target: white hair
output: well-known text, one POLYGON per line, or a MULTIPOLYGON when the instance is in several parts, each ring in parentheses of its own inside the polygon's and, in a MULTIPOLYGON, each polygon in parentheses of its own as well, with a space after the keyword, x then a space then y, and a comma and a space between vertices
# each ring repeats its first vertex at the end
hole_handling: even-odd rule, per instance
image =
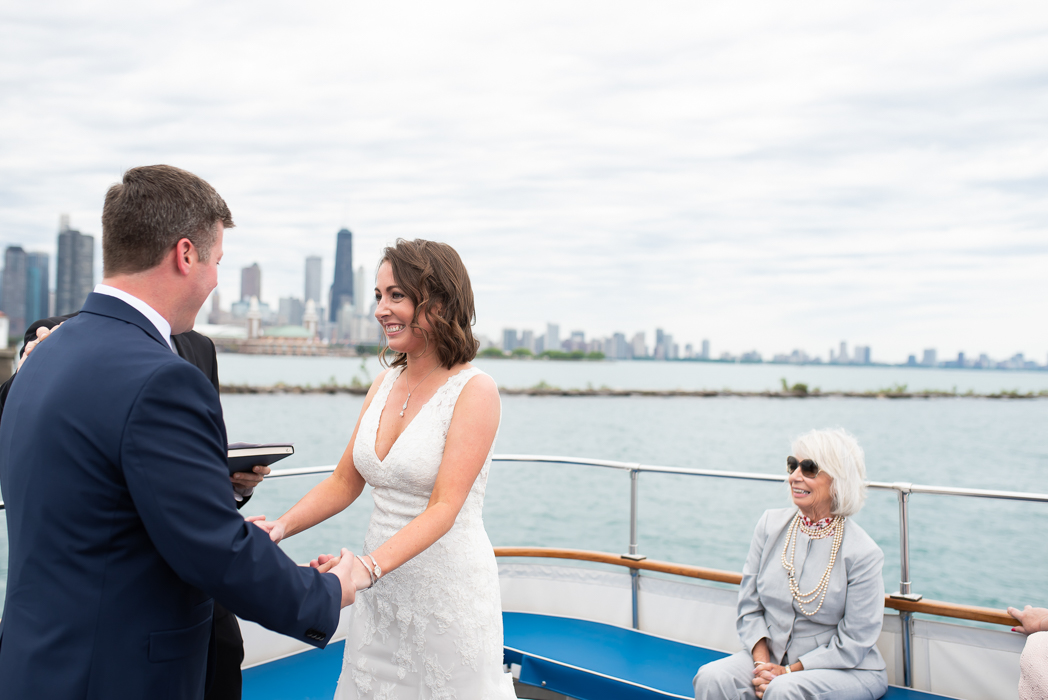
POLYGON ((814 460, 818 465, 821 471, 825 471, 831 478, 832 515, 852 516, 860 510, 865 503, 867 492, 864 453, 854 436, 841 428, 834 429, 813 430, 794 439, 792 446, 793 455, 799 459, 808 458, 814 460))

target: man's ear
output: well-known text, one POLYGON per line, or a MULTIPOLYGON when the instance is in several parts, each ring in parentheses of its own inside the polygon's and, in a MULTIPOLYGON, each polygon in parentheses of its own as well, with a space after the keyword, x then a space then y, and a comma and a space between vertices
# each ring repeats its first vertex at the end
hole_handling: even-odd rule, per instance
POLYGON ((187 238, 182 238, 176 243, 175 250, 175 261, 178 271, 183 275, 187 275, 192 267, 197 261, 197 254, 194 244, 187 238))

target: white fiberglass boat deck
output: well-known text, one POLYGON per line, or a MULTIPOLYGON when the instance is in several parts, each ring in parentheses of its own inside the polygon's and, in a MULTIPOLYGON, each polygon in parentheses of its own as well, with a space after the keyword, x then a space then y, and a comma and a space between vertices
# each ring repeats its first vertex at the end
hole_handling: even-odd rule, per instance
MULTIPOLYGON (((572 550, 533 548, 497 548, 505 627, 505 660, 521 683, 540 689, 539 696, 590 699, 692 698, 691 678, 700 665, 740 649, 735 629, 736 591, 722 584, 739 584, 740 574, 649 560, 636 552, 637 474, 648 472, 779 482, 785 477, 652 466, 581 459, 517 455, 495 457, 500 462, 566 463, 628 471, 631 478, 631 539, 627 555, 572 550), (586 567, 561 564, 571 560, 587 562, 586 567)), ((898 493, 902 582, 898 593, 886 597, 885 625, 877 645, 887 662, 890 687, 885 697, 893 700, 944 697, 971 700, 999 700, 1017 697, 1019 658, 1026 638, 1008 631, 957 624, 951 618, 1008 626, 1015 623, 1004 611, 923 600, 909 592, 908 500, 911 493, 1048 502, 1048 495, 893 484, 870 483, 870 487, 898 493), (914 619, 914 613, 935 617, 914 619)), ((332 698, 340 671, 347 613, 339 632, 326 650, 317 650, 249 623, 243 623, 245 639, 245 700, 332 698)), ((322 473, 331 466, 274 472, 270 478, 322 473)))

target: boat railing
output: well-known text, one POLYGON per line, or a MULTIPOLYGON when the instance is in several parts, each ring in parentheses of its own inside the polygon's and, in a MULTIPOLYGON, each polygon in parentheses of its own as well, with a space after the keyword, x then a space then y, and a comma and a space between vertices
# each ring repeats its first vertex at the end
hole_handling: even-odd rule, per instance
MULTIPOLYGON (((645 570, 738 585, 742 574, 680 564, 650 560, 639 552, 638 525, 639 476, 643 473, 665 474, 765 482, 785 482, 787 475, 701 469, 561 456, 509 454, 493 456, 495 462, 562 464, 611 469, 629 473, 630 482, 630 531, 627 554, 618 555, 580 550, 530 547, 495 547, 495 555, 506 557, 535 557, 573 559, 629 567, 632 581, 632 622, 635 629, 639 628, 638 604, 640 585, 640 571, 645 570)), ((913 592, 910 577, 909 522, 909 499, 911 494, 921 494, 1048 503, 1048 494, 924 485, 905 482, 883 482, 869 481, 869 489, 896 492, 899 506, 900 579, 899 590, 886 596, 884 607, 898 611, 902 630, 902 648, 904 684, 912 688, 912 662, 913 614, 918 613, 1011 626, 1016 622, 1005 611, 929 600, 913 592)), ((273 470, 266 479, 333 473, 335 465, 273 470)))

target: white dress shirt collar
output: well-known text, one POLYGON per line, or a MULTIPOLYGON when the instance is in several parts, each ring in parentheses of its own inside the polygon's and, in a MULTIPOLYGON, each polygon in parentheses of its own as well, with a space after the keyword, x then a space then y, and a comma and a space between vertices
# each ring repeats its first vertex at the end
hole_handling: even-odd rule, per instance
POLYGON ((171 325, 156 310, 140 299, 124 291, 105 284, 97 284, 93 291, 96 293, 114 297, 123 301, 141 313, 155 326, 170 348, 174 351, 173 342, 171 338, 171 325))

